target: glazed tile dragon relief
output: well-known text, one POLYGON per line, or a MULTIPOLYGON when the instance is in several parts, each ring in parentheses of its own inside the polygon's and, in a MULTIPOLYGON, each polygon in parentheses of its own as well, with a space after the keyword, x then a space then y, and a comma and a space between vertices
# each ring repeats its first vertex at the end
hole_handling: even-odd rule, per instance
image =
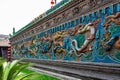
POLYGON ((87 55, 85 53, 93 50, 92 49, 91 43, 94 41, 95 37, 96 25, 98 24, 99 20, 95 20, 97 21, 94 21, 91 23, 79 25, 79 29, 77 30, 76 34, 84 34, 85 36, 85 40, 82 45, 78 48, 77 44, 78 46, 78 44, 77 40, 73 39, 71 45, 72 48, 74 53, 77 54, 75 55, 80 57, 84 55, 85 56, 87 55))
POLYGON ((105 38, 108 41, 104 45, 106 49, 106 51, 110 51, 113 48, 118 50, 120 50, 120 12, 117 13, 115 15, 110 15, 110 16, 106 17, 106 23, 104 24, 104 26, 106 30, 106 33, 105 36, 107 36, 105 38), (110 30, 109 32, 108 30, 110 30), (111 36, 110 36, 111 35, 111 36), (109 37, 110 37, 110 38, 109 37))
POLYGON ((64 57, 67 53, 65 49, 63 48, 64 42, 63 42, 65 37, 67 36, 67 31, 65 30, 60 31, 62 32, 59 31, 55 33, 52 35, 53 43, 53 51, 57 59, 63 59, 64 57))
MULTIPOLYGON (((36 44, 36 40, 31 40, 28 47, 28 52, 31 54, 35 57, 36 57, 36 50, 37 52, 36 44)), ((25 49, 25 48, 24 47, 24 49, 25 49)))
POLYGON ((44 56, 49 56, 47 57, 51 58, 50 50, 52 46, 53 41, 52 40, 49 34, 45 34, 45 36, 40 38, 37 38, 36 40, 36 44, 35 45, 36 49, 35 54, 36 52, 36 58, 40 58, 41 55, 41 57, 44 56))
POLYGON ((106 57, 110 58, 110 60, 120 62, 120 12, 117 13, 106 17, 104 13, 102 16, 101 14, 100 19, 91 21, 91 23, 77 25, 77 26, 71 28, 71 27, 65 30, 65 29, 54 32, 50 34, 46 33, 45 33, 43 37, 33 39, 29 41, 24 41, 14 46, 13 45, 12 52, 13 54, 17 53, 14 57, 24 56, 26 58, 31 58, 50 59, 54 57, 56 58, 54 59, 62 59, 62 60, 69 57, 69 60, 73 59, 74 56, 76 58, 74 59, 75 61, 77 57, 82 59, 81 60, 81 61, 85 61, 89 60, 94 61, 105 61, 106 57))
MULTIPOLYGON (((110 56, 116 60, 119 61, 120 59, 119 55, 120 57, 120 12, 116 13, 115 15, 111 15, 103 19, 96 21, 98 20, 96 20, 91 23, 89 23, 85 25, 79 25, 81 26, 79 30, 78 29, 78 34, 85 34, 86 37, 84 42, 82 46, 79 49, 77 45, 79 43, 75 40, 72 40, 72 48, 75 53, 78 53, 75 55, 80 56, 86 56, 85 53, 87 53, 92 50, 91 46, 93 41, 94 44, 96 40, 97 42, 96 38, 97 39, 96 37, 98 37, 98 40, 102 40, 98 43, 100 44, 97 49, 98 49, 98 52, 96 53, 101 52, 103 53, 101 54, 109 53, 108 57, 109 56, 110 56), (101 33, 100 32, 98 36, 97 32, 101 30, 102 30, 101 33), (104 48, 102 49, 101 50, 101 45, 104 48), (105 37, 100 37, 103 36, 105 37), (116 58, 118 59, 115 59, 116 58)), ((99 45, 97 44, 93 45, 95 46, 99 45)))
POLYGON ((116 14, 108 16, 107 18, 106 16, 106 21, 104 25, 105 31, 106 31, 105 36, 105 40, 107 41, 105 41, 103 46, 104 46, 106 52, 110 54, 109 55, 114 61, 119 62, 120 60, 120 12, 117 12, 116 14))

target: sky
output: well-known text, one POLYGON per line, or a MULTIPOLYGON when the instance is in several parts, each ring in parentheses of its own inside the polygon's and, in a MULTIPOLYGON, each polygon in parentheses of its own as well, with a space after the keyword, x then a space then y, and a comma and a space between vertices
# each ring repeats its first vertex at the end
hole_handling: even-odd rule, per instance
MULTIPOLYGON (((3 34, 7 35, 12 34, 13 28, 14 26, 15 30, 16 31, 17 31, 26 25, 30 22, 35 18, 46 11, 51 8, 51 0, 0 0, 0 34, 3 34)), ((61 1, 63 0, 57 0, 57 3, 61 1)))

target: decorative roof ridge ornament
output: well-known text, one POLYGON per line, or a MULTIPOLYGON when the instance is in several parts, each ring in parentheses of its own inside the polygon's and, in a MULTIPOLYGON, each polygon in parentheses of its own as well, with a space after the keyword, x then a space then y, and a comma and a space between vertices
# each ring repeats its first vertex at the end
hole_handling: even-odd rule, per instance
POLYGON ((52 0, 51 0, 51 8, 53 8, 53 5, 56 3, 52 0))
POLYGON ((56 5, 57 4, 57 0, 51 0, 51 7, 52 9, 53 5, 56 5))

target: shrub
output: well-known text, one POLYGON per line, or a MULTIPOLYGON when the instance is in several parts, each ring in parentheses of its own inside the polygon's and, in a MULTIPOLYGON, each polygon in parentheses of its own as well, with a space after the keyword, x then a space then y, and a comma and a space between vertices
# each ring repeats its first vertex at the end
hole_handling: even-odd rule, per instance
POLYGON ((33 75, 31 76, 35 75, 35 73, 23 74, 21 74, 21 70, 22 71, 28 67, 31 66, 31 63, 26 62, 28 63, 24 63, 20 64, 20 61, 22 60, 15 60, 12 62, 8 62, 1 58, 0 59, 0 80, 22 80, 27 79, 28 80, 32 80, 34 79, 29 79, 30 77, 29 76, 33 75))

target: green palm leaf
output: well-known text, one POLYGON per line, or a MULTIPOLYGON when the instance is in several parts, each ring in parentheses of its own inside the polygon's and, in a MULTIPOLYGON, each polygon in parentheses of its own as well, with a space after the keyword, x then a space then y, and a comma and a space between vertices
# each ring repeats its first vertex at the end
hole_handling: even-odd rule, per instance
POLYGON ((25 69, 31 65, 30 63, 23 63, 25 64, 20 64, 14 68, 16 71, 14 74, 12 74, 13 76, 11 77, 13 78, 9 80, 13 80, 16 79, 18 75, 19 75, 21 71, 25 69))
POLYGON ((4 62, 3 65, 3 69, 2 80, 7 80, 9 74, 10 68, 10 62, 4 62))
MULTIPOLYGON (((23 59, 19 60, 15 60, 12 62, 3 62, 1 59, 0 64, 0 80, 23 80, 24 78, 28 79, 29 76, 34 74, 35 73, 26 74, 22 75, 20 74, 22 70, 23 70, 32 65, 31 63, 28 63, 30 62, 20 64, 20 61, 23 59)), ((29 80, 30 80, 30 79, 29 78, 29 80)))
POLYGON ((0 80, 2 80, 2 79, 3 67, 2 66, 5 61, 4 59, 0 57, 0 80))

